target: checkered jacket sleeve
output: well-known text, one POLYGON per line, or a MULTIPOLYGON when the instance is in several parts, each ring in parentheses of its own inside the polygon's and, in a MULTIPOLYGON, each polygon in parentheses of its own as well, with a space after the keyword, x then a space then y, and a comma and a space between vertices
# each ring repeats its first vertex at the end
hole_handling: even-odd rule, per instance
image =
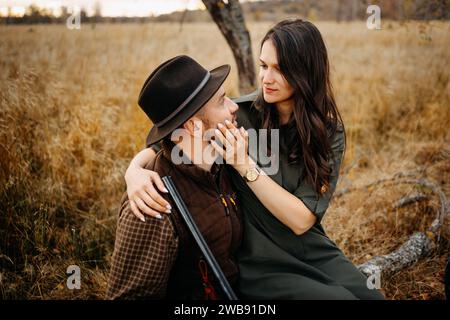
POLYGON ((175 232, 175 228, 170 218, 166 215, 161 220, 147 216, 145 223, 141 221, 132 213, 128 199, 124 196, 120 210, 116 233, 115 245, 111 263, 111 267, 106 296, 107 299, 160 299, 165 297, 169 275, 177 255, 178 247, 178 239, 175 232))

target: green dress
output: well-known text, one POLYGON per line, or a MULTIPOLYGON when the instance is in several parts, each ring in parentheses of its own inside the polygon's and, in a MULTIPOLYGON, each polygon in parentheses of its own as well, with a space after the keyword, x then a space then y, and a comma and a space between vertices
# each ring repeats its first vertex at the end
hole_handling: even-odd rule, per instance
MULTIPOLYGON (((331 196, 335 189, 344 148, 344 135, 342 129, 333 137, 332 148, 337 162, 330 160, 333 170, 329 191, 319 198, 314 189, 304 181, 299 181, 304 167, 300 164, 288 165, 287 160, 287 149, 282 129, 280 127, 280 159, 278 172, 269 176, 285 189, 300 199, 317 218, 316 224, 305 233, 299 236, 296 235, 269 212, 257 198, 241 177, 237 174, 232 176, 233 183, 239 196, 239 200, 244 212, 244 233, 243 242, 237 257, 240 269, 239 294, 242 298, 255 299, 385 299, 377 289, 368 289, 367 278, 345 256, 335 243, 328 238, 321 224, 321 220, 329 204, 331 196)), ((256 95, 252 94, 235 100, 240 106, 237 117, 239 126, 258 129, 260 112, 251 105, 256 95)))

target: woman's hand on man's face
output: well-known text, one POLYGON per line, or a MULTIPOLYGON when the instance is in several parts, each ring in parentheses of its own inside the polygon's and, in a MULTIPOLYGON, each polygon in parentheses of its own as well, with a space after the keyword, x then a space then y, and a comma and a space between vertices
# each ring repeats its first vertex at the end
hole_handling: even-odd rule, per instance
POLYGON ((228 164, 233 166, 238 172, 245 171, 249 165, 248 146, 248 132, 242 127, 238 129, 234 124, 227 120, 225 120, 225 125, 219 123, 215 133, 216 138, 220 141, 223 146, 222 148, 216 141, 211 141, 211 144, 214 148, 228 164))
POLYGON ((144 213, 152 217, 162 219, 162 214, 171 212, 171 205, 158 193, 161 192, 167 193, 168 192, 158 173, 156 172, 139 167, 129 167, 125 175, 125 178, 127 186, 127 192, 131 209, 135 216, 145 222, 144 213))

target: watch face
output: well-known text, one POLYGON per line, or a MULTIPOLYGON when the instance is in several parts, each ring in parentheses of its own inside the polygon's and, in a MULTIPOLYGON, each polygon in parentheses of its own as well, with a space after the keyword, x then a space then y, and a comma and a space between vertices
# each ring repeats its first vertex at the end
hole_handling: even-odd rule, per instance
POLYGON ((247 179, 250 181, 255 181, 257 179, 258 175, 258 174, 257 170, 253 169, 251 170, 247 173, 247 179))

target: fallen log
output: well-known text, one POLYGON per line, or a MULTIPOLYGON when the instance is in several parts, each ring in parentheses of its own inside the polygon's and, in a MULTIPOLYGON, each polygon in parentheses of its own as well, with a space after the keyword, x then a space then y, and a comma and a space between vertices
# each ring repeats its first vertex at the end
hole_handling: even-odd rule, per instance
POLYGON ((375 274, 381 274, 384 276, 391 275, 401 270, 414 264, 422 258, 432 252, 435 245, 432 239, 422 232, 415 232, 409 239, 396 250, 389 254, 381 256, 377 256, 367 262, 357 266, 360 271, 364 273, 368 277, 375 274))
MULTIPOLYGON (((426 232, 415 231, 397 250, 385 255, 377 256, 366 262, 356 267, 368 277, 378 274, 384 276, 391 275, 403 269, 413 265, 422 258, 433 252, 439 245, 441 233, 441 228, 448 213, 449 204, 444 193, 439 186, 426 179, 410 179, 414 175, 410 173, 399 173, 390 178, 381 179, 362 186, 354 187, 348 187, 336 193, 334 198, 338 198, 347 193, 358 189, 369 188, 376 185, 383 184, 414 184, 431 190, 433 194, 438 195, 440 202, 440 209, 435 218, 426 232)), ((393 208, 399 208, 429 198, 423 194, 418 194, 413 196, 403 198, 396 202, 393 208)))

